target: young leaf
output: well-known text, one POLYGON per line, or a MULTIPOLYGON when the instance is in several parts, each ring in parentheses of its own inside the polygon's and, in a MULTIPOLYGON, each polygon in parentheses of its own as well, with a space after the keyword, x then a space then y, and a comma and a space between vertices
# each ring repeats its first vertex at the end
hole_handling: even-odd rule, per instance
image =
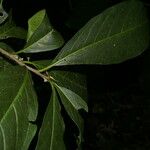
POLYGON ((3 150, 27 150, 31 141, 34 136, 36 132, 36 125, 31 124, 31 121, 35 121, 35 120, 37 116, 37 108, 38 110, 37 98, 33 88, 31 77, 28 71, 23 68, 16 66, 12 65, 1 59, 0 62, 0 149, 3 150))
POLYGON ((41 129, 39 134, 38 141, 37 145, 36 150, 48 150, 46 149, 53 150, 60 150, 58 149, 64 150, 66 149, 65 146, 63 139, 63 136, 65 128, 62 116, 61 115, 61 109, 56 92, 53 86, 52 88, 52 94, 51 99, 45 114, 41 129))
POLYGON ((88 109, 86 103, 82 100, 80 96, 79 96, 73 92, 63 87, 61 87, 55 84, 55 86, 60 96, 60 98, 64 106, 66 111, 70 117, 74 122, 77 126, 79 130, 78 145, 79 147, 82 141, 83 129, 83 121, 78 111, 78 110, 82 108, 86 110, 87 111, 88 109))
POLYGON ((114 64, 119 63, 137 56, 141 54, 147 47, 149 43, 149 26, 148 19, 145 12, 145 9, 140 1, 125 1, 108 9, 101 14, 93 18, 67 43, 55 59, 52 65, 46 68, 47 69, 53 66, 69 65, 84 64, 114 64))
POLYGON ((33 53, 49 51, 59 48, 63 45, 64 41, 61 35, 54 29, 52 27, 50 24, 45 10, 41 10, 32 17, 29 19, 28 24, 28 30, 27 43, 24 48, 24 49, 18 52, 19 53, 23 52, 28 53, 33 53))
POLYGON ((9 38, 14 38, 25 39, 26 37, 26 31, 22 28, 15 25, 13 21, 12 23, 12 20, 8 20, 10 21, 7 21, 4 25, 0 26, 0 40, 6 39, 9 38))

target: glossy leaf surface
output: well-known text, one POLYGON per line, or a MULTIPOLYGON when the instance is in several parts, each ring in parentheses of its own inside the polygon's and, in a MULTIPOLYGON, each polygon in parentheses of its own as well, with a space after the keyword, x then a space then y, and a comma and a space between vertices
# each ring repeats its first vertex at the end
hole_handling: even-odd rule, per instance
POLYGON ((66 111, 71 119, 77 126, 79 130, 79 135, 77 139, 78 143, 77 143, 79 148, 80 147, 83 140, 82 135, 83 137, 83 129, 84 127, 83 120, 78 111, 78 109, 83 108, 87 111, 87 103, 86 105, 87 100, 87 96, 86 81, 86 77, 83 75, 76 72, 64 70, 52 70, 54 71, 50 71, 49 74, 50 75, 54 78, 57 85, 56 86, 57 89, 59 93, 61 99, 66 111), (59 87, 65 91, 62 92, 59 88, 59 87), (72 104, 71 102, 72 100, 72 104), (81 101, 81 105, 80 103, 81 101), (66 94, 67 93, 69 94, 66 94), (67 95, 69 96, 66 96, 67 95))
POLYGON ((104 64, 102 65, 110 64, 114 64, 119 63, 137 56, 141 54, 148 46, 149 42, 149 24, 148 19, 145 12, 145 9, 140 1, 126 1, 105 10, 102 14, 95 17, 88 22, 64 47, 55 59, 52 65, 48 67, 50 68, 53 66, 69 65, 86 64, 104 64))
POLYGON ((56 84, 56 87, 63 105, 64 105, 65 109, 69 116, 77 126, 79 130, 79 134, 77 142, 79 148, 82 141, 83 141, 82 137, 83 133, 83 120, 78 111, 78 109, 83 108, 87 111, 87 107, 85 102, 80 98, 82 97, 80 97, 73 92, 63 87, 57 86, 56 84))
POLYGON ((71 119, 77 126, 79 130, 79 135, 77 139, 78 149, 81 145, 81 142, 83 142, 83 137, 82 139, 83 133, 83 129, 84 127, 83 120, 78 111, 78 109, 82 108, 86 110, 87 112, 87 103, 86 105, 87 100, 87 96, 86 81, 86 77, 82 74, 80 74, 76 72, 65 70, 53 70, 49 72, 49 75, 53 77, 54 78, 57 85, 56 86, 60 96, 60 98, 64 106, 66 111, 71 119), (62 92, 59 88, 59 87, 65 91, 62 92), (67 97, 65 96, 68 95, 67 97), (72 103, 70 102, 73 101, 72 103), (69 94, 66 94, 67 93, 69 94))
POLYGON ((41 10, 32 17, 29 19, 28 24, 28 31, 27 42, 23 50, 19 51, 22 52, 29 53, 33 53, 49 51, 56 49, 62 46, 64 42, 64 41, 61 35, 52 27, 46 14, 46 12, 45 10, 41 10))

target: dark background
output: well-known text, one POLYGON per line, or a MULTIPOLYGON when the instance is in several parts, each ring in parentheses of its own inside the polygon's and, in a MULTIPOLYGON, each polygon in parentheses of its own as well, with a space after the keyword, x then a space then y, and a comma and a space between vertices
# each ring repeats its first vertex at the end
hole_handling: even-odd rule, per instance
MULTIPOLYGON (((83 115, 85 119, 85 132, 84 137, 85 141, 83 145, 83 150, 149 150, 150 148, 150 92, 150 54, 149 49, 140 56, 136 58, 117 65, 101 66, 89 66, 78 68, 87 75, 88 92, 89 100, 88 104, 89 106, 89 113, 83 115)), ((105 9, 121 1, 122 0, 4 0, 4 8, 8 11, 12 8, 12 13, 17 25, 21 26, 27 29, 27 20, 38 11, 42 9, 46 9, 52 25, 61 33, 66 41, 72 37, 90 18, 100 13, 105 9)), ((75 144, 74 137, 66 134, 66 140, 70 141, 67 145, 69 150, 76 149, 75 144)), ((38 94, 43 100, 43 95, 46 99, 49 95, 44 93, 48 92, 46 84, 41 87, 38 87, 36 90, 43 94, 38 94)), ((35 57, 40 58, 45 58, 54 57, 58 51, 53 52, 50 56, 49 53, 39 54, 35 57)), ((37 121, 40 123, 46 104, 39 100, 41 110, 39 114, 41 114, 37 121)), ((70 133, 77 130, 71 123, 68 126, 68 134, 71 127, 70 133)), ((32 150, 36 141, 37 137, 36 136, 30 148, 32 150)), ((150 2, 143 1, 146 6, 149 10, 150 2)), ((43 83, 35 78, 34 80, 43 83)))

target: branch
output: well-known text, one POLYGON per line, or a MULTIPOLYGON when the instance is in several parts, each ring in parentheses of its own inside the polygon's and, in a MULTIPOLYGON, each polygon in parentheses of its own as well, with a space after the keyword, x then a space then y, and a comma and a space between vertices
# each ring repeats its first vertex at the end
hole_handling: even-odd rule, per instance
POLYGON ((0 49, 0 53, 4 56, 11 60, 12 60, 19 65, 25 67, 26 68, 33 73, 44 79, 44 83, 45 82, 52 80, 56 80, 54 78, 48 75, 43 74, 41 73, 37 70, 29 66, 24 63, 22 57, 21 59, 18 55, 12 54, 11 54, 1 48, 0 49))

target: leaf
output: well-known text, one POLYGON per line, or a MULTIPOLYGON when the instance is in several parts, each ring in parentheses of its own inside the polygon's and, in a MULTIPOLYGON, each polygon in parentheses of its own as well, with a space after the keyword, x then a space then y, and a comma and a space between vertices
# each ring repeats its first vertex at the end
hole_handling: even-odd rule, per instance
POLYGON ((56 66, 68 65, 87 64, 104 64, 102 65, 120 63, 128 59, 130 59, 139 55, 148 47, 149 41, 149 22, 147 17, 142 3, 138 1, 125 1, 108 9, 101 14, 93 18, 67 43, 54 60, 52 64, 46 69, 56 66))
POLYGON ((64 132, 65 128, 62 116, 61 115, 61 109, 56 92, 53 86, 52 90, 52 94, 51 99, 47 108, 42 125, 39 135, 36 150, 60 150, 58 149, 64 150, 66 149, 64 144, 63 137, 64 132))
MULTIPOLYGON (((86 102, 87 100, 87 95, 86 76, 83 74, 76 72, 74 71, 76 70, 64 68, 59 68, 57 69, 56 69, 48 71, 49 75, 53 77, 54 78, 56 83, 61 86, 71 90, 72 91, 73 91, 77 94, 81 96, 86 102)), ((53 60, 42 60, 38 61, 26 62, 34 66, 38 69, 42 69, 46 67, 51 64, 51 61, 53 60)))
POLYGON ((78 95, 72 91, 66 88, 59 86, 56 87, 61 91, 62 95, 63 93, 64 95, 69 101, 76 110, 84 109, 84 110, 88 112, 88 107, 84 100, 78 95))
POLYGON ((87 106, 86 104, 78 95, 71 91, 63 87, 57 86, 55 83, 55 86, 60 96, 60 98, 64 106, 66 111, 70 117, 74 122, 77 126, 79 130, 79 132, 78 143, 77 143, 80 148, 80 145, 83 140, 82 141, 83 129, 83 120, 78 111, 78 109, 84 108, 87 112, 87 106))
MULTIPOLYGON (((56 83, 59 87, 63 87, 63 89, 67 89, 66 91, 72 94, 73 93, 74 98, 79 97, 79 99, 85 99, 83 100, 80 101, 83 103, 83 107, 86 111, 87 110, 87 106, 85 100, 86 102, 87 100, 87 94, 86 83, 86 79, 85 75, 77 73, 78 72, 68 71, 67 69, 65 70, 55 70, 49 71, 49 75, 53 77, 55 79, 56 83)), ((70 101, 70 99, 69 97, 66 98, 62 92, 60 92, 60 99, 61 99, 66 111, 68 112, 68 114, 70 117, 74 122, 77 126, 79 130, 79 135, 77 143, 79 148, 83 140, 82 135, 83 137, 83 131, 84 125, 83 120, 79 113, 76 109, 80 109, 82 105, 78 104, 76 106, 78 107, 73 107, 75 106, 71 104, 73 103, 68 102, 70 101), (68 98, 69 98, 69 100, 67 99, 68 98)), ((74 100, 73 101, 74 103, 74 100)))
POLYGON ((18 52, 19 53, 23 52, 28 53, 33 53, 49 51, 59 48, 63 45, 64 41, 61 35, 54 29, 52 27, 50 24, 45 10, 41 10, 32 17, 29 19, 28 24, 28 30, 27 43, 24 48, 24 49, 18 52))
MULTIPOLYGON (((83 108, 87 111, 88 110, 87 105, 85 101, 87 101, 87 96, 86 81, 86 77, 82 74, 80 74, 76 72, 65 70, 59 70, 59 67, 58 70, 52 70, 48 72, 50 76, 52 76, 59 87, 62 86, 61 88, 64 90, 64 93, 67 93, 67 98, 60 94, 60 98, 63 99, 62 102, 63 103, 65 108, 68 113, 68 114, 77 126, 79 129, 79 136, 77 141, 78 147, 80 147, 83 140, 82 135, 83 137, 83 131, 84 125, 83 120, 78 111, 76 110, 83 108), (72 96, 72 99, 69 97, 72 96), (81 99, 83 98, 84 100, 81 99), (75 101, 78 100, 77 102, 75 101)), ((37 67, 38 66, 40 70, 41 65, 39 60, 37 67), (38 65, 40 64, 40 68, 38 65)), ((47 63, 48 62, 44 63, 47 64, 47 63)), ((43 64, 43 61, 42 62, 43 64)))
POLYGON ((13 38, 26 39, 26 32, 23 28, 19 27, 16 26, 12 20, 8 20, 10 21, 7 21, 4 25, 0 26, 0 40, 11 38, 13 38))
POLYGON ((37 98, 35 92, 33 88, 33 84, 29 73, 26 69, 16 66, 10 64, 3 60, 0 60, 0 149, 3 150, 27 150, 31 141, 33 138, 36 132, 36 125, 32 124, 31 121, 35 121, 37 116, 38 109, 37 98))
POLYGON ((1 0, 0 3, 0 15, 1 13, 0 18, 0 24, 1 24, 7 19, 8 15, 4 9, 3 8, 2 4, 3 0, 1 0))
MULTIPOLYGON (((48 71, 49 75, 53 77, 54 78, 56 83, 60 86, 64 87, 71 90, 72 91, 73 91, 81 97, 86 101, 87 99, 86 76, 83 74, 76 72, 74 71, 76 70, 64 68, 59 68, 57 69, 56 69, 48 71)), ((41 61, 36 61, 28 62, 33 65, 38 69, 42 69, 46 67, 51 64, 51 61, 53 60, 39 60, 41 61)))
POLYGON ((49 71, 49 75, 53 77, 58 85, 66 88, 72 91, 77 94, 81 97, 86 101, 87 101, 87 91, 86 80, 86 76, 80 73, 75 72, 70 69, 69 71, 67 70, 53 70, 49 71))
POLYGON ((101 12, 106 8, 112 3, 115 3, 108 0, 70 0, 71 13, 69 13, 69 16, 67 21, 66 24, 69 28, 76 30, 80 29, 89 19, 101 12))
POLYGON ((28 31, 27 42, 29 40, 35 31, 39 28, 43 21, 46 21, 44 22, 46 27, 49 27, 49 22, 45 15, 46 15, 45 12, 46 14, 45 10, 43 10, 39 12, 34 15, 33 17, 28 20, 28 31))

